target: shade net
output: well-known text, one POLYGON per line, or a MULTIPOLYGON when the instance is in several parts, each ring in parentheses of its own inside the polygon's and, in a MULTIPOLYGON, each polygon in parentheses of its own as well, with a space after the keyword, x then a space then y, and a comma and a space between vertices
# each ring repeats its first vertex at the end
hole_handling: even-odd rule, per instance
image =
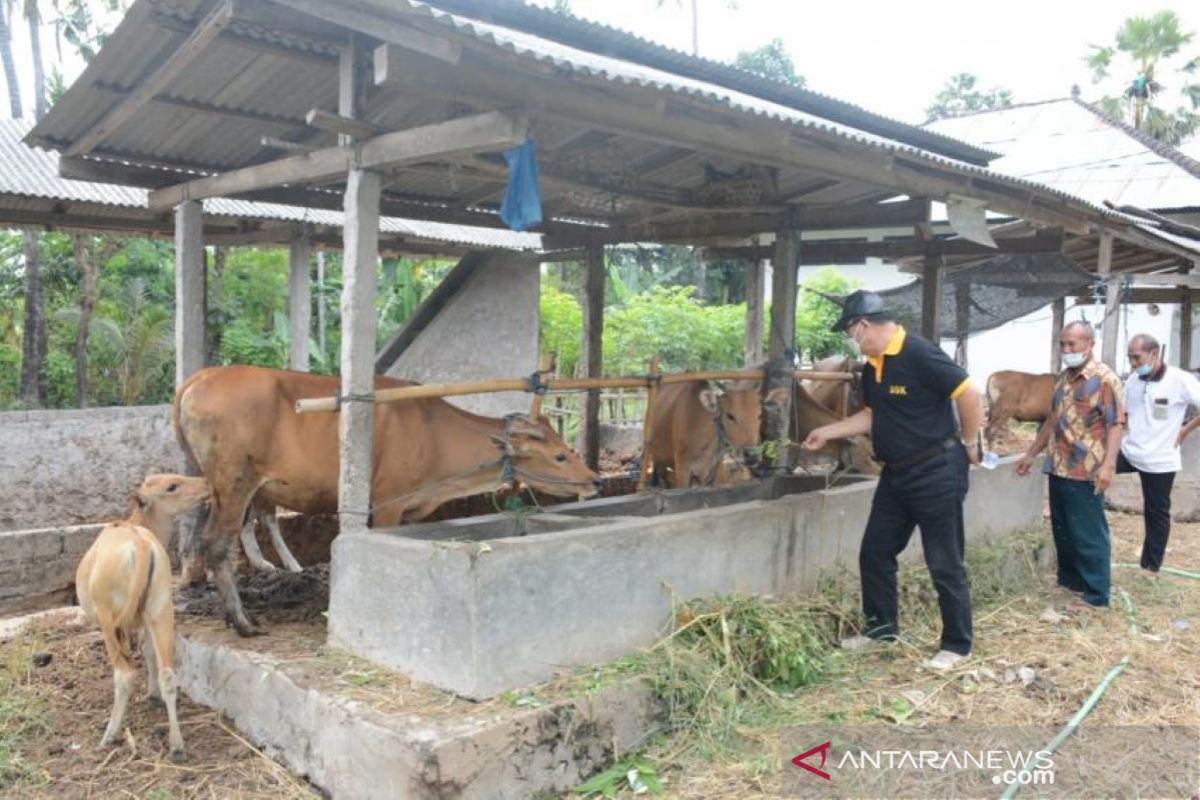
MULTIPOLYGON (((1044 307, 1056 300, 1091 285, 1095 278, 1061 253, 1002 254, 967 266, 947 269, 944 273, 940 307, 941 334, 942 338, 954 338, 992 329, 1044 307)), ((920 330, 923 282, 918 280, 903 287, 879 292, 889 310, 908 328, 920 330)))

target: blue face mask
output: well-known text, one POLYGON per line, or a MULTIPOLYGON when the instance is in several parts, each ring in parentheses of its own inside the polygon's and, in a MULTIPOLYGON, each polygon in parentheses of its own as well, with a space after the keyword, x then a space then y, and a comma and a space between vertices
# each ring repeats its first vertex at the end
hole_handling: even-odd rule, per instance
POLYGON ((1153 369, 1152 365, 1148 364, 1142 364, 1137 367, 1135 371, 1137 375, 1144 378, 1147 377, 1152 373, 1153 369))

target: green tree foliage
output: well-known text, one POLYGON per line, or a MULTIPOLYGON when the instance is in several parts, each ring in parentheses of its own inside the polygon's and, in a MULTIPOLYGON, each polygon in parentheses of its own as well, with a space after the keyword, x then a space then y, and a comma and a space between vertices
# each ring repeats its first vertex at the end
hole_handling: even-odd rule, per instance
POLYGON ((1091 46, 1091 52, 1083 59, 1092 70, 1094 84, 1108 83, 1109 92, 1096 103, 1106 113, 1167 144, 1177 144, 1200 129, 1200 85, 1196 76, 1200 68, 1200 53, 1193 44, 1194 32, 1183 32, 1175 11, 1165 10, 1149 16, 1127 18, 1116 33, 1115 43, 1110 46, 1091 46), (1176 96, 1175 108, 1169 108, 1171 96, 1176 96))
POLYGON ((1009 90, 998 88, 983 90, 975 88, 978 80, 974 74, 964 72, 953 75, 935 97, 935 102, 924 110, 929 121, 960 116, 979 111, 1005 107, 1012 105, 1012 96, 1009 90))
POLYGON ((625 305, 605 312, 604 355, 605 371, 612 374, 642 373, 652 355, 659 355, 664 372, 737 366, 741 363, 744 328, 744 306, 705 306, 696 301, 694 287, 665 287, 659 286, 629 298, 625 305))
POLYGON ((581 345, 582 315, 580 305, 573 296, 560 290, 547 281, 542 287, 540 298, 539 339, 541 353, 557 355, 557 370, 559 375, 575 375, 577 369, 581 345))
POLYGON ((805 79, 796 73, 792 59, 787 52, 781 39, 775 37, 767 44, 753 50, 739 52, 735 60, 735 65, 744 70, 794 86, 801 87, 805 85, 805 79))
POLYGON ((796 325, 797 350, 812 361, 840 354, 850 355, 851 351, 843 335, 830 330, 840 316, 840 308, 825 296, 843 296, 853 291, 857 286, 834 269, 827 267, 815 273, 805 280, 797 300, 796 325))

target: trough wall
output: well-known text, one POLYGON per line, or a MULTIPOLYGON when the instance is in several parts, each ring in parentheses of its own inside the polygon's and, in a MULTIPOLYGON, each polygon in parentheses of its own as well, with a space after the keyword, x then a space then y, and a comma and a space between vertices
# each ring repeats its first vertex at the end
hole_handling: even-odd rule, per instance
MULTIPOLYGON (((875 483, 867 481, 839 488, 648 517, 618 516, 608 523, 535 534, 469 541, 417 539, 398 533, 344 534, 334 541, 329 620, 330 640, 351 652, 467 697, 481 699, 544 680, 562 668, 602 663, 628 655, 656 640, 670 622, 672 606, 693 598, 723 594, 788 596, 814 590, 823 571, 840 570, 857 575, 857 555, 875 483)), ((1040 520, 1045 479, 1016 477, 1009 458, 997 471, 973 470, 966 518, 969 538, 998 537, 1027 528, 1040 520)), ((912 544, 904 557, 917 558, 920 548, 912 544)), ((569 505, 556 508, 557 514, 571 514, 569 505)), ((686 496, 704 499, 702 490, 686 496)))

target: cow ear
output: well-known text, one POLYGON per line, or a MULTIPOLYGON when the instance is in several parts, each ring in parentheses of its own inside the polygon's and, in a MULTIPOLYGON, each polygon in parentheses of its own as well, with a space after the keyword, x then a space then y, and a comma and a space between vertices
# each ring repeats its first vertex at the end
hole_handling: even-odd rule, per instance
POLYGON ((778 387, 769 391, 764 399, 764 404, 781 405, 788 399, 790 392, 790 388, 778 387))
POLYGON ((710 388, 704 388, 699 394, 699 399, 705 409, 712 413, 718 413, 720 405, 718 393, 710 388))

